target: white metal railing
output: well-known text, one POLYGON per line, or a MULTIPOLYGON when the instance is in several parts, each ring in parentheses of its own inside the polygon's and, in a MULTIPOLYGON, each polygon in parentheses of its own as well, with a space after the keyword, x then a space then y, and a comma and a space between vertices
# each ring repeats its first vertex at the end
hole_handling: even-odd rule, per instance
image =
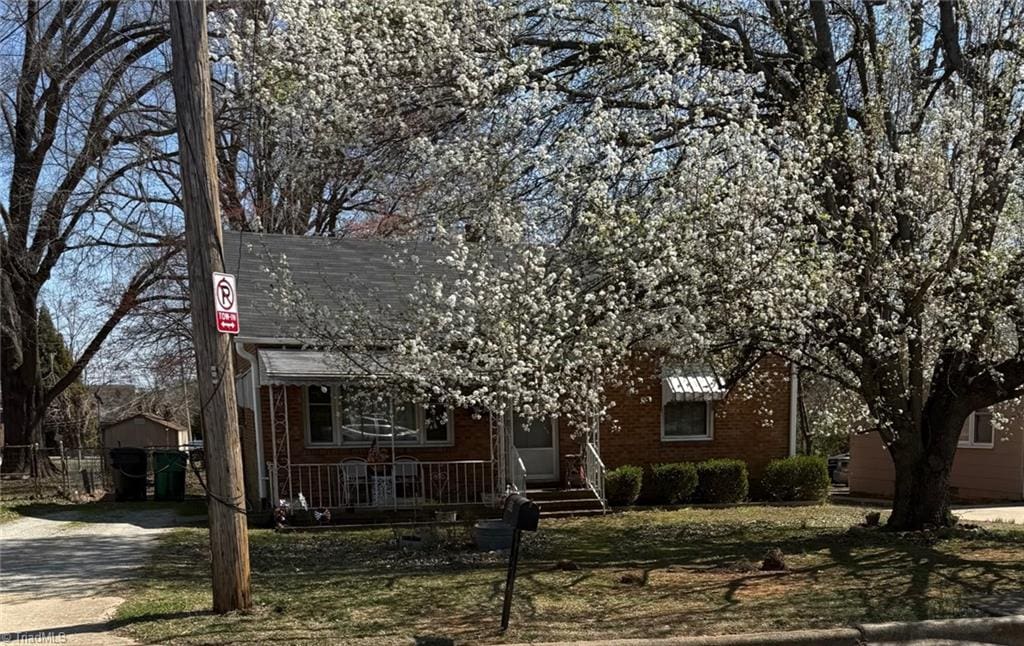
POLYGON ((484 460, 440 461, 399 461, 371 465, 365 462, 313 463, 299 463, 280 468, 281 475, 268 463, 268 471, 274 475, 271 479, 271 491, 276 492, 273 502, 283 499, 296 506, 300 493, 310 508, 355 508, 406 509, 430 506, 491 505, 495 502, 493 463, 484 460))
POLYGON ((510 454, 511 470, 509 483, 516 493, 522 493, 526 491, 526 479, 527 473, 525 465, 516 447, 510 446, 510 454))
POLYGON ((594 444, 588 441, 585 445, 585 457, 584 466, 586 483, 588 487, 596 496, 600 501, 603 509, 607 509, 605 497, 605 466, 594 444))

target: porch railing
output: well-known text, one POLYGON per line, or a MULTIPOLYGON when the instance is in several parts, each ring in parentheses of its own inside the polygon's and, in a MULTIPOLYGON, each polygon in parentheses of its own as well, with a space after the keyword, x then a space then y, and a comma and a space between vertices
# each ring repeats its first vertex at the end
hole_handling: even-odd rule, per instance
POLYGON ((516 447, 510 445, 510 458, 511 466, 510 483, 515 492, 522 493, 526 491, 526 479, 527 473, 525 465, 516 447))
POLYGON ((399 461, 381 464, 351 463, 299 463, 275 468, 273 464, 267 464, 275 505, 279 499, 287 501, 295 508, 299 504, 300 494, 309 508, 339 508, 404 509, 439 506, 474 505, 493 505, 496 499, 494 488, 494 465, 487 460, 464 460, 460 461, 399 461))
POLYGON ((588 441, 585 445, 585 459, 584 468, 587 487, 591 490, 600 501, 603 509, 607 510, 605 495, 605 466, 594 444, 588 441))

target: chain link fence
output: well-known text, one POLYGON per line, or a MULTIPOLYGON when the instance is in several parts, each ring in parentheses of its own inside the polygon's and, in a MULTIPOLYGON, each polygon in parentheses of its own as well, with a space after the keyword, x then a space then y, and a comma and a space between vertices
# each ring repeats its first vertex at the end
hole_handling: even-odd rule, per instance
MULTIPOLYGON (((23 463, 23 468, 0 474, 0 500, 42 500, 49 499, 96 500, 113 491, 114 483, 109 450, 101 447, 66 447, 62 444, 55 447, 32 445, 6 445, 3 450, 3 462, 16 461, 23 463)), ((189 451, 189 463, 186 475, 186 495, 190 497, 205 497, 203 486, 205 466, 201 449, 189 451)), ((179 447, 146 447, 148 486, 151 492, 153 473, 153 450, 175 449, 179 447)))
POLYGON ((31 445, 6 445, 3 452, 5 461, 14 460, 22 462, 24 467, 16 472, 4 473, 0 482, 0 499, 7 500, 33 498, 37 499, 54 498, 64 498, 79 499, 100 497, 111 488, 112 480, 109 465, 109 457, 104 449, 97 447, 64 448, 63 444, 54 447, 31 445))

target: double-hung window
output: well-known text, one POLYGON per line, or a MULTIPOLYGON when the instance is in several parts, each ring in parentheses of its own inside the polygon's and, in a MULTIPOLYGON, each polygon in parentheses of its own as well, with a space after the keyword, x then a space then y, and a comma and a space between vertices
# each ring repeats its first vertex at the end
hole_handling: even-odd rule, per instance
POLYGON ((959 446, 967 448, 992 448, 994 444, 994 431, 992 423, 992 413, 988 410, 980 410, 972 413, 964 424, 959 439, 959 446))
POLYGON ((316 386, 312 386, 307 389, 307 409, 307 439, 309 445, 333 445, 335 441, 333 404, 332 389, 316 386))
POLYGON ((663 403, 662 414, 662 441, 679 441, 710 440, 713 435, 713 401, 667 401, 663 403))
POLYGON ((388 446, 392 443, 405 446, 451 444, 453 436, 452 412, 440 403, 420 405, 409 402, 362 396, 358 391, 342 387, 308 386, 305 393, 306 423, 306 437, 308 446, 352 446, 369 445, 376 441, 379 445, 388 446))

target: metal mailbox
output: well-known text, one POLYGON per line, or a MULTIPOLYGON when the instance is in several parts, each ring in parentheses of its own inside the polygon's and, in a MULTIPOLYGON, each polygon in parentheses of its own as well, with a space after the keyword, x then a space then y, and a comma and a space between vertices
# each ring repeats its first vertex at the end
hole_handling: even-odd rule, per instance
POLYGON ((536 531, 539 525, 540 509, 537 504, 525 496, 518 494, 510 494, 506 500, 503 512, 503 522, 513 528, 513 539, 510 551, 501 623, 501 630, 505 631, 509 624, 512 599, 518 563, 521 531, 536 531))
POLYGON ((513 494, 508 496, 504 507, 503 518, 504 522, 517 530, 530 531, 537 531, 540 515, 540 508, 535 502, 520 494, 513 494))

